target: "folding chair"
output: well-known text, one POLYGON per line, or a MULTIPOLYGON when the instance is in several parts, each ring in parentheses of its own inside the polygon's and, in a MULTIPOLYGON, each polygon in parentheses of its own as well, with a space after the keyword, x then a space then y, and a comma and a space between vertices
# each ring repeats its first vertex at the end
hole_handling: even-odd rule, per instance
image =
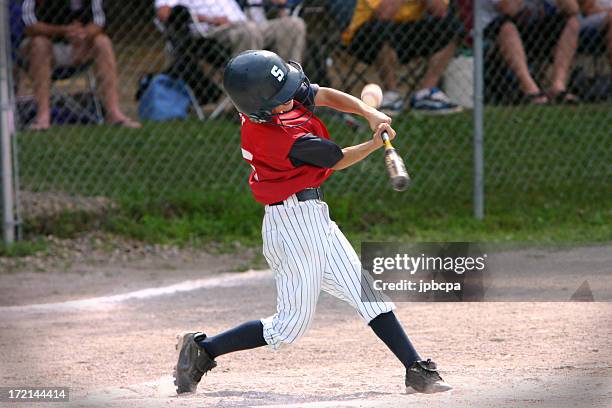
MULTIPOLYGON (((165 50, 167 59, 166 68, 167 75, 177 78, 183 78, 186 72, 191 70, 181 66, 181 45, 174 43, 176 37, 172 34, 172 29, 155 17, 154 22, 155 27, 163 34, 165 42, 165 50)), ((187 8, 182 6, 177 6, 172 9, 174 14, 173 18, 178 19, 177 24, 181 25, 181 29, 187 30, 191 22, 195 28, 197 26, 195 18, 187 8)), ((189 85, 189 81, 185 80, 190 97, 192 106, 197 115, 200 120, 204 120, 205 117, 193 88, 189 85)), ((225 96, 222 99, 211 113, 209 118, 214 119, 220 116, 231 104, 229 97, 225 96)), ((219 68, 218 64, 213 61, 211 70, 215 72, 219 68)), ((202 74, 204 74, 203 67, 198 63, 198 69, 202 70, 202 74)), ((201 39, 206 41, 206 36, 202 32, 201 39)), ((214 76, 214 73, 208 76, 214 76)))

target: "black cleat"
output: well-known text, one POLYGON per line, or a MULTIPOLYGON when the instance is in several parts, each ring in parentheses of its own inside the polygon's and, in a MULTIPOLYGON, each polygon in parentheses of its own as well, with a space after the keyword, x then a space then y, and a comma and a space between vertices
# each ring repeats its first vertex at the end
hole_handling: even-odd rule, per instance
POLYGON ((178 361, 174 371, 174 383, 177 387, 177 394, 191 392, 195 392, 203 374, 204 374, 218 365, 208 354, 203 348, 196 343, 195 339, 201 340, 207 337, 204 333, 188 333, 181 335, 177 335, 177 341, 176 348, 179 352, 178 361))
POLYGON ((419 361, 415 362, 407 369, 405 382, 406 388, 406 393, 422 393, 429 394, 448 391, 452 389, 452 387, 442 379, 437 370, 436 363, 429 359, 426 361, 419 361))

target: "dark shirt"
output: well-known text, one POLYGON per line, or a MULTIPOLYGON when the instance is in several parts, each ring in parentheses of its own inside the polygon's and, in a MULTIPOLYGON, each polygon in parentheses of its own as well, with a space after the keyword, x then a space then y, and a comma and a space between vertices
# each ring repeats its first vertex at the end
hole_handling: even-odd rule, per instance
POLYGON ((85 25, 93 23, 101 27, 105 25, 105 15, 103 8, 102 0, 24 0, 22 7, 22 15, 24 23, 28 26, 40 22, 53 25, 67 25, 76 21, 85 25))
MULTIPOLYGON (((291 149, 289 154, 289 158, 294 166, 297 167, 307 164, 323 168, 331 168, 344 157, 341 149, 338 145, 331 141, 312 134, 307 134, 296 140, 291 149)), ((303 83, 294 96, 293 99, 312 110, 315 104, 314 99, 320 87, 315 84, 308 85, 303 83)))

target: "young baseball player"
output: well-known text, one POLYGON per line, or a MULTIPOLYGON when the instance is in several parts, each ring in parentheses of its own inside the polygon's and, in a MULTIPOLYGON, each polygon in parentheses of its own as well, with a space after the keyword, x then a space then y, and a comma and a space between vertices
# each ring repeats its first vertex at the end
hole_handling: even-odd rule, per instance
POLYGON ((194 392, 203 374, 215 367, 217 357, 228 353, 267 345, 274 349, 297 340, 306 332, 312 320, 321 289, 349 303, 388 347, 406 368, 405 384, 408 392, 436 393, 452 389, 438 374, 434 361, 420 358, 393 312, 394 306, 362 278, 361 264, 354 250, 337 226, 330 218, 327 204, 323 201, 320 186, 335 171, 354 165, 382 146, 381 133, 386 130, 392 138, 396 136, 389 117, 349 95, 339 91, 310 84, 298 63, 285 61, 272 52, 256 50, 243 52, 228 62, 224 74, 224 88, 240 113, 242 157, 252 168, 249 183, 256 200, 265 206, 262 234, 264 255, 275 275, 277 291, 277 312, 270 317, 251 321, 212 337, 200 332, 184 334, 177 345, 179 355, 174 377, 178 393, 194 392), (332 141, 324 124, 313 112, 314 106, 325 106, 341 111, 360 115, 367 120, 374 133, 371 139, 355 146, 341 148, 332 141))

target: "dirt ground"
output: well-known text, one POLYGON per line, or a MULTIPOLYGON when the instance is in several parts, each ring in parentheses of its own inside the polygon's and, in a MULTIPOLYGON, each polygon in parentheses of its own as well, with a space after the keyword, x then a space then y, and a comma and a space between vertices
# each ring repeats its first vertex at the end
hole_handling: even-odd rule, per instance
MULTIPOLYGON (((452 392, 429 396, 404 394, 402 367, 349 306, 323 293, 313 326, 302 340, 277 352, 260 349, 219 357, 219 366, 205 377, 195 395, 176 397, 171 375, 176 358, 175 335, 183 331, 199 330, 213 334, 246 320, 264 317, 275 311, 275 287, 270 271, 228 272, 236 259, 203 254, 188 261, 132 262, 125 264, 74 265, 67 270, 41 272, 23 271, 0 275, 0 377, 2 386, 70 386, 70 407, 245 407, 249 406, 308 407, 478 407, 612 407, 612 302, 556 302, 398 303, 397 313, 420 353, 438 362, 443 377, 456 388, 452 392)), ((612 274, 612 245, 566 250, 554 268, 595 258, 597 263, 588 267, 603 268, 612 274)), ((508 263, 520 263, 531 256, 529 250, 521 250, 506 258, 508 263)), ((17 403, 13 406, 57 407, 61 404, 17 403)))

